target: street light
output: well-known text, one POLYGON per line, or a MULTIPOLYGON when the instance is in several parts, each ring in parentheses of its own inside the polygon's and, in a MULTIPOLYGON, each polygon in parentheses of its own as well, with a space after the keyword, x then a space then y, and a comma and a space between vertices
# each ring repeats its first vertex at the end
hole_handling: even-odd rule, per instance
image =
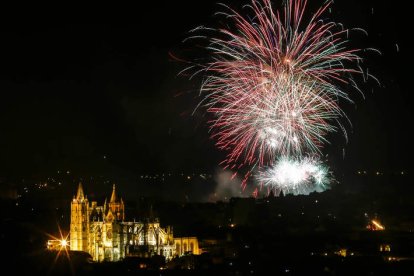
POLYGON ((69 244, 68 243, 66 239, 62 239, 61 241, 60 239, 60 243, 61 247, 65 247, 69 244))

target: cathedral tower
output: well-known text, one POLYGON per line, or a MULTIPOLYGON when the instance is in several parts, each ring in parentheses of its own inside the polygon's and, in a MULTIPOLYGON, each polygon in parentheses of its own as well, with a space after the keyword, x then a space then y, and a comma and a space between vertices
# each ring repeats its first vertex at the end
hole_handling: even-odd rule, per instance
POLYGON ((113 185, 113 189, 111 197, 109 204, 109 210, 117 221, 124 221, 125 217, 124 207, 124 203, 121 197, 119 200, 116 194, 116 187, 114 183, 113 185))
POLYGON ((81 182, 79 184, 77 192, 76 197, 74 197, 71 203, 71 212, 70 235, 70 249, 73 250, 84 251, 88 252, 89 226, 89 210, 88 199, 85 197, 81 182))

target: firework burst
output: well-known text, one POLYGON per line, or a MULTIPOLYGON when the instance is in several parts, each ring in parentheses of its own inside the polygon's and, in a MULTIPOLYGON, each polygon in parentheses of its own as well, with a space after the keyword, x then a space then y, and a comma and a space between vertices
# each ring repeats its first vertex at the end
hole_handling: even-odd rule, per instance
MULTIPOLYGON (((270 0, 252 0, 250 5, 245 6, 245 15, 223 5, 227 12, 222 12, 226 19, 225 27, 218 29, 196 28, 194 32, 206 31, 209 35, 203 36, 196 35, 192 38, 205 37, 209 42, 208 48, 212 59, 201 66, 200 72, 206 74, 200 93, 205 96, 199 104, 214 116, 210 123, 212 134, 219 148, 228 152, 224 165, 228 168, 237 170, 243 167, 250 168, 245 181, 254 169, 270 168, 275 164, 285 163, 288 158, 292 161, 302 158, 308 154, 320 155, 322 146, 327 143, 326 134, 340 129, 346 134, 340 120, 347 117, 338 105, 340 100, 351 101, 349 95, 341 87, 357 86, 351 77, 356 73, 362 73, 358 65, 360 58, 356 49, 346 48, 348 30, 341 28, 336 23, 323 20, 322 16, 332 3, 329 1, 321 7, 310 18, 305 19, 306 0, 287 0, 281 12, 273 10, 270 0)), ((286 185, 273 181, 273 186, 286 187, 286 185)), ((306 157, 302 162, 309 163, 306 157)), ((271 168, 269 174, 275 172, 271 168)))
POLYGON ((315 191, 319 192, 327 189, 331 180, 330 174, 328 169, 321 161, 316 158, 307 157, 293 160, 288 158, 283 157, 277 161, 275 165, 261 173, 257 177, 258 181, 263 185, 267 187, 274 188, 278 192, 283 191, 283 193, 302 194, 308 194, 315 191))

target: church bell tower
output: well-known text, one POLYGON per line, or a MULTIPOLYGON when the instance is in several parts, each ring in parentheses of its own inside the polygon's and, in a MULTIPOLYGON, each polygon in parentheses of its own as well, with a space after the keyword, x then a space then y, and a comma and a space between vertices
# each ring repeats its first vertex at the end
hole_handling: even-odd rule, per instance
POLYGON ((71 211, 70 234, 70 250, 83 251, 88 252, 89 226, 89 210, 88 199, 85 197, 81 183, 79 183, 77 193, 74 197, 71 203, 71 211))

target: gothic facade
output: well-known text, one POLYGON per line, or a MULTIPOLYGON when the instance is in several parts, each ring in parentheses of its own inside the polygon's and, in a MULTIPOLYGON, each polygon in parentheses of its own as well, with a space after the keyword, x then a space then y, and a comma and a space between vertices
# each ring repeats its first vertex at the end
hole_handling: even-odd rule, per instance
POLYGON ((125 221, 125 208, 123 200, 117 197, 115 184, 111 196, 109 203, 105 200, 103 206, 98 206, 96 201, 89 202, 83 191, 82 184, 79 184, 76 196, 72 199, 71 206, 70 241, 70 249, 75 250, 88 252, 92 256, 94 261, 118 261, 128 256, 134 256, 149 257, 156 254, 164 256, 168 260, 175 256, 190 252, 194 254, 200 254, 197 238, 193 237, 188 237, 174 238, 171 227, 162 228, 158 220, 153 218, 148 218, 143 221, 125 221))

